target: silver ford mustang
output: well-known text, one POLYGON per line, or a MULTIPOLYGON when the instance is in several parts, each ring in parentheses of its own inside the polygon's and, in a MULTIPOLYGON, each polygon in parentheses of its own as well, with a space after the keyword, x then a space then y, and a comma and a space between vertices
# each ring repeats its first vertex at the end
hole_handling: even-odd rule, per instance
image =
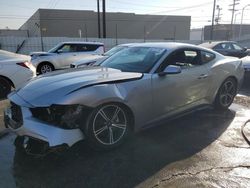
POLYGON ((5 110, 5 125, 18 135, 38 140, 47 143, 48 147, 53 147, 63 145, 71 146, 84 138, 94 147, 100 149, 111 149, 121 144, 131 133, 151 126, 164 119, 179 115, 196 108, 212 105, 219 109, 226 109, 231 105, 243 78, 244 70, 240 59, 228 59, 216 52, 197 46, 179 43, 137 43, 115 54, 107 59, 99 66, 81 69, 59 71, 43 75, 32 80, 22 88, 11 93, 8 97, 11 102, 11 107, 5 110))

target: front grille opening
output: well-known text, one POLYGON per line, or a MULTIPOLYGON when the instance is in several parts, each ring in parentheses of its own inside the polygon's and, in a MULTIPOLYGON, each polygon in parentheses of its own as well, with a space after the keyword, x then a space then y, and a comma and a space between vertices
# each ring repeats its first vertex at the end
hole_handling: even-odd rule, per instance
POLYGON ((12 102, 11 101, 11 105, 10 109, 11 107, 12 118, 14 121, 20 124, 21 124, 23 123, 23 119, 22 114, 21 107, 16 104, 12 102))

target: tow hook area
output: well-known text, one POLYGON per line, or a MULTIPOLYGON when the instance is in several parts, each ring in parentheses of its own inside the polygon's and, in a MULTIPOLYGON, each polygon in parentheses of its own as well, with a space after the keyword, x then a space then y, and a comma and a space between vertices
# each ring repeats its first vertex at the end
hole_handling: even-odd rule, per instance
POLYGON ((65 144, 54 147, 49 147, 49 144, 46 142, 34 139, 29 137, 23 136, 17 136, 14 142, 14 145, 18 148, 24 149, 25 152, 29 155, 40 158, 40 157, 44 157, 50 153, 59 153, 67 149, 69 147, 65 144))

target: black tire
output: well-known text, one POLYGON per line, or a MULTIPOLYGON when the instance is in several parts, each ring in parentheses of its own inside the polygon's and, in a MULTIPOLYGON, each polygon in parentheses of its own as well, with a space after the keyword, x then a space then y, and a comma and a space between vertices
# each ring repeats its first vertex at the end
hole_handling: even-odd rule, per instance
POLYGON ((93 110, 88 117, 86 126, 82 129, 91 147, 95 150, 110 150, 115 148, 122 144, 131 133, 131 121, 125 108, 121 105, 114 103, 110 103, 108 104, 102 105, 93 110))
POLYGON ((14 141, 14 143, 15 147, 19 149, 23 149, 24 140, 24 136, 17 136, 14 141))
POLYGON ((11 91, 11 84, 7 79, 0 77, 0 99, 4 99, 8 97, 7 96, 11 91))
POLYGON ((228 107, 232 104, 237 93, 237 82, 232 78, 227 78, 222 84, 219 89, 217 94, 216 97, 214 105, 216 109, 220 110, 224 110, 228 109, 228 107))
POLYGON ((37 69, 37 71, 39 74, 43 74, 54 71, 54 67, 51 63, 47 62, 44 62, 40 64, 39 65, 37 69))

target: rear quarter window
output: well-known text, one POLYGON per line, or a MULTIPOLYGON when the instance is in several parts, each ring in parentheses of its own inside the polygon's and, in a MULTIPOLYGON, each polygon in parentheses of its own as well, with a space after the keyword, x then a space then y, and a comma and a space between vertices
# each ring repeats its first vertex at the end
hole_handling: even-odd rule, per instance
POLYGON ((216 55, 215 57, 215 54, 209 52, 203 51, 201 51, 201 58, 202 64, 204 64, 210 62, 215 59, 216 55))

